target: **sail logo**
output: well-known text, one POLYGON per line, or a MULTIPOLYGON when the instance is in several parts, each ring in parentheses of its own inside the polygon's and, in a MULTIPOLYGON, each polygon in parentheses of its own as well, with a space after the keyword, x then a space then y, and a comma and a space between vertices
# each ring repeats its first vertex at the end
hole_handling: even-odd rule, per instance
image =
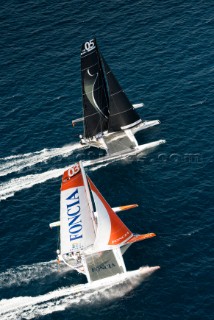
POLYGON ((94 49, 95 49, 95 46, 94 39, 90 39, 92 40, 85 42, 84 47, 84 48, 81 53, 81 55, 85 54, 85 53, 89 52, 94 49))
POLYGON ((80 209, 80 202, 79 198, 78 187, 76 190, 69 195, 66 199, 67 216, 68 220, 69 236, 70 242, 71 242, 75 240, 80 239, 83 237, 82 232, 82 225, 80 209))
POLYGON ((80 170, 79 164, 77 163, 75 164, 68 169, 68 174, 69 178, 70 178, 77 174, 80 170))
POLYGON ((105 118, 107 119, 107 117, 100 108, 97 103, 95 99, 94 93, 96 86, 95 87, 98 77, 98 73, 92 74, 91 73, 89 69, 87 69, 87 70, 84 77, 84 87, 85 93, 88 99, 92 105, 96 110, 99 113, 105 118))
POLYGON ((93 39, 85 43, 85 50, 89 52, 90 51, 94 49, 95 47, 94 40, 93 39))

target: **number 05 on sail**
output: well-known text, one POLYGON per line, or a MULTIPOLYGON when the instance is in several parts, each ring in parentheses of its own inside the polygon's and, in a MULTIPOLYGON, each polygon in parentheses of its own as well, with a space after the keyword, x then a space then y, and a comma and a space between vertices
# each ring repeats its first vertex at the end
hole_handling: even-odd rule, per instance
POLYGON ((82 44, 81 53, 81 68, 82 88, 83 110, 83 117, 72 121, 73 125, 78 122, 83 122, 84 126, 84 134, 80 136, 82 144, 103 149, 107 152, 107 156, 122 154, 126 153, 137 154, 145 149, 156 146, 165 142, 165 140, 160 140, 139 146, 134 134, 139 131, 159 124, 160 120, 146 121, 142 120, 135 109, 142 107, 143 103, 132 105, 107 63, 101 54, 97 45, 96 38, 82 44))
MULTIPOLYGON (((141 234, 133 234, 117 215, 116 212, 136 207, 138 205, 132 205, 121 207, 112 208, 104 198, 89 177, 85 173, 82 163, 79 162, 64 172, 62 179, 61 190, 60 221, 51 223, 50 227, 60 226, 60 247, 58 251, 58 259, 63 262, 72 269, 84 274, 90 284, 99 285, 114 282, 118 279, 125 279, 128 273, 123 259, 123 253, 134 243, 149 238, 154 237, 155 233, 141 234)), ((151 267, 151 272, 160 267, 151 267)))

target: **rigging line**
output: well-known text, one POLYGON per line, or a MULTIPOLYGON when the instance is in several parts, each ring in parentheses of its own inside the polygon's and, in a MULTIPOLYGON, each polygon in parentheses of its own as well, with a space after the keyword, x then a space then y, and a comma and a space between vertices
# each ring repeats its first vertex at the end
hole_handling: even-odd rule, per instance
MULTIPOLYGON (((97 123, 96 127, 94 127, 95 131, 96 131, 100 124, 101 123, 97 123)), ((102 128, 101 131, 99 132, 102 132, 102 128)), ((101 120, 101 117, 100 118, 101 120)), ((102 126, 101 125, 101 127, 102 127, 102 126)))
POLYGON ((124 92, 124 90, 120 90, 114 93, 110 94, 110 96, 113 96, 121 92, 124 92))
POLYGON ((102 78, 105 89, 104 92, 105 98, 108 104, 108 114, 109 112, 109 102, 110 94, 109 85, 107 77, 107 73, 106 73, 104 64, 103 63, 103 59, 101 55, 100 59, 101 57, 100 61, 101 61, 100 65, 100 69, 102 72, 102 78))
POLYGON ((110 113, 110 116, 115 116, 120 114, 125 113, 129 111, 135 109, 133 107, 129 109, 121 112, 115 113, 114 114, 110 113))
MULTIPOLYGON (((95 113, 94 113, 90 115, 84 116, 84 118, 87 118, 98 114, 97 112, 95 113)), ((106 118, 107 119, 106 115, 105 117, 100 113, 99 112, 100 119, 102 116, 102 118, 106 118)))
POLYGON ((103 71, 103 81, 105 89, 103 90, 104 92, 105 100, 107 101, 107 105, 108 115, 109 113, 109 93, 108 84, 105 78, 104 73, 103 71))
POLYGON ((94 233, 96 237, 96 225, 94 217, 94 213, 92 201, 90 193, 90 189, 86 173, 84 170, 83 164, 80 162, 79 162, 82 175, 84 187, 86 195, 87 202, 89 207, 89 210, 93 225, 94 233))

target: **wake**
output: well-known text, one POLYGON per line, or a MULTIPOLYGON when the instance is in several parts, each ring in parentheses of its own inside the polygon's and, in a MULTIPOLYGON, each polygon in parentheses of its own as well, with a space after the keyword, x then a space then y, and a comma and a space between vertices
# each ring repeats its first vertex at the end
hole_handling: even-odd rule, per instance
POLYGON ((121 297, 123 296, 137 286, 158 268, 143 267, 133 272, 127 272, 127 279, 99 288, 90 288, 90 285, 85 284, 74 286, 61 288, 43 295, 35 296, 18 297, 9 299, 4 299, 0 301, 0 314, 1 320, 16 319, 34 319, 35 317, 42 316, 58 311, 62 311, 72 306, 79 305, 77 306, 88 304, 95 303, 101 300, 109 300, 121 297))
POLYGON ((23 176, 19 178, 15 178, 8 181, 0 184, 0 201, 5 200, 10 197, 14 196, 15 193, 22 190, 32 188, 34 185, 43 183, 48 180, 56 178, 62 175, 65 170, 69 168, 66 167, 65 168, 55 169, 44 172, 45 173, 26 175, 28 176, 23 176))
MULTIPOLYGON (((10 197, 14 197, 15 193, 25 189, 29 189, 38 184, 40 184, 52 179, 62 176, 65 170, 69 169, 70 166, 61 168, 49 170, 42 173, 36 174, 29 174, 31 175, 22 176, 18 178, 14 178, 8 181, 1 183, 0 184, 0 201, 5 200, 10 197)), ((104 166, 107 166, 109 163, 101 165, 94 167, 93 169, 91 166, 90 170, 96 170, 104 166)), ((84 166, 84 161, 83 164, 84 166)))
MULTIPOLYGON (((26 285, 32 281, 38 280, 42 279, 47 276, 58 272, 59 271, 59 267, 56 260, 52 260, 52 261, 36 263, 32 265, 25 265, 14 268, 9 269, 4 272, 0 273, 0 277, 1 289, 8 288, 15 286, 17 286, 26 285)), ((60 272, 64 272, 68 270, 70 270, 67 266, 63 265, 60 265, 60 272)))
MULTIPOLYGON (((6 157, 4 158, 0 158, 0 176, 7 175, 14 172, 18 172, 27 167, 31 167, 39 163, 48 161, 50 159, 58 156, 67 157, 77 150, 88 148, 88 146, 81 145, 80 142, 72 145, 68 145, 61 148, 50 149, 46 149, 32 153, 29 153, 6 157)), ((57 178, 63 174, 69 167, 65 167, 60 169, 53 169, 42 173, 36 174, 32 174, 11 179, 11 180, 1 183, 0 184, 0 201, 5 200, 10 197, 14 196, 16 192, 26 189, 32 188, 34 185, 43 183, 51 179, 57 178)), ((89 167, 89 170, 94 171, 107 166, 118 161, 132 161, 130 154, 124 154, 110 158, 108 157, 99 158, 94 160, 87 160, 83 161, 83 167, 89 167)), ((154 143, 150 143, 152 147, 140 152, 137 156, 137 158, 143 157, 152 151, 150 149, 154 148, 154 143)))
MULTIPOLYGON (((14 178, 8 181, 1 183, 0 184, 0 201, 4 200, 15 195, 15 193, 25 189, 29 189, 38 184, 40 184, 52 179, 57 178, 63 175, 64 171, 68 169, 70 167, 68 166, 69 167, 65 167, 57 169, 53 169, 43 172, 44 173, 25 175, 27 176, 22 176, 18 178, 14 178)), ((96 170, 104 166, 106 166, 113 162, 114 161, 107 163, 103 164, 93 167, 90 168, 90 170, 96 170)), ((83 167, 85 163, 83 160, 83 167)))
MULTIPOLYGON (((104 167, 106 167, 111 164, 116 163, 119 161, 123 160, 127 160, 130 156, 126 155, 125 156, 118 159, 114 159, 107 162, 108 161, 103 161, 103 164, 102 162, 99 164, 90 165, 90 167, 87 162, 88 161, 83 161, 84 168, 85 167, 89 167, 90 172, 91 171, 95 171, 100 169, 104 167)), ((130 162, 132 161, 130 158, 130 162)))
POLYGON ((62 156, 62 157, 66 157, 70 156, 73 152, 77 150, 83 149, 86 147, 77 142, 76 144, 70 145, 65 146, 61 148, 45 149, 36 152, 17 155, 7 157, 3 158, 0 158, 0 176, 4 176, 10 174, 14 172, 18 172, 27 167, 30 167, 34 166, 39 163, 48 161, 49 160, 55 157, 62 156))

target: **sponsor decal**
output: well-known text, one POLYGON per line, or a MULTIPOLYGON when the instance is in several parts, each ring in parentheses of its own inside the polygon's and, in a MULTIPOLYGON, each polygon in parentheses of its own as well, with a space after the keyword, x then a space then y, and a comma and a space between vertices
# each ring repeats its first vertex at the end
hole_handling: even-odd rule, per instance
POLYGON ((112 244, 115 244, 119 242, 125 241, 129 235, 130 235, 132 234, 128 231, 120 237, 111 241, 112 244))
POLYGON ((74 176, 80 171, 80 167, 78 163, 77 163, 72 166, 66 171, 64 173, 63 177, 62 182, 65 183, 74 176))
POLYGON ((91 268, 92 272, 99 272, 103 270, 110 269, 114 267, 115 267, 117 266, 113 263, 107 263, 109 264, 102 263, 101 265, 94 267, 91 268))
POLYGON ((95 99, 94 92, 95 85, 98 78, 98 73, 92 74, 91 74, 89 69, 87 69, 84 79, 84 87, 85 93, 88 99, 93 106, 97 111, 99 113, 105 118, 107 118, 105 114, 103 112, 98 105, 95 99))
POLYGON ((79 198, 78 187, 74 192, 70 193, 72 194, 66 198, 67 215, 68 221, 68 225, 70 238, 70 242, 82 238, 82 225, 80 209, 80 203, 79 198))
POLYGON ((95 46, 94 39, 89 40, 91 41, 85 42, 84 47, 84 48, 81 53, 81 55, 82 55, 89 52, 94 49, 95 49, 95 46))
POLYGON ((70 178, 77 174, 80 170, 79 164, 77 163, 75 164, 71 167, 68 169, 68 175, 70 178))

